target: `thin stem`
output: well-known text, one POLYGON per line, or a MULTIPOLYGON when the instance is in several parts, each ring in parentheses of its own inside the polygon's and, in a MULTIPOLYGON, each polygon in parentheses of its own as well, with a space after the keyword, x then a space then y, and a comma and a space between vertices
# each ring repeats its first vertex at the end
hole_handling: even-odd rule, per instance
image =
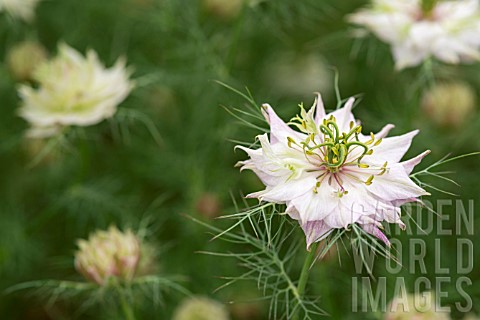
POLYGON ((118 286, 118 292, 119 294, 121 307, 124 314, 126 320, 136 320, 133 310, 127 300, 126 297, 124 290, 124 289, 118 286))
POLYGON ((316 250, 318 246, 318 242, 311 245, 311 249, 306 256, 299 280, 298 287, 298 293, 301 297, 304 293, 308 279, 310 271, 310 268, 316 255, 316 250))
MULTIPOLYGON (((304 262, 300 276, 297 288, 297 292, 300 300, 304 294, 309 276, 311 266, 315 258, 318 245, 318 241, 317 243, 312 244, 310 250, 307 255, 304 262)), ((296 312, 293 318, 293 319, 298 320, 299 318, 298 312, 296 312)))

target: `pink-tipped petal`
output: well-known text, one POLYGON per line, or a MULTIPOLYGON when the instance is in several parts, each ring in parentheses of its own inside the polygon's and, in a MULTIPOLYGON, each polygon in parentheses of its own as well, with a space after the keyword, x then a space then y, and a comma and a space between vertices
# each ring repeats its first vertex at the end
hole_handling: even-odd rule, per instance
POLYGON ((375 137, 378 139, 382 139, 386 137, 389 133, 395 126, 392 124, 388 124, 382 128, 379 132, 375 134, 375 137))
POLYGON ((287 144, 287 138, 290 137, 295 139, 299 141, 302 141, 306 138, 301 134, 295 131, 291 128, 280 118, 278 116, 274 111, 272 107, 268 104, 262 104, 262 113, 270 126, 270 142, 273 144, 279 142, 287 144))
POLYGON ((364 230, 368 233, 379 239, 383 242, 389 247, 391 246, 391 244, 389 240, 383 232, 381 232, 379 228, 373 224, 365 224, 367 225, 362 225, 363 230, 364 230))
POLYGON ((308 221, 308 222, 301 224, 301 226, 306 236, 307 251, 310 251, 310 248, 313 243, 320 241, 327 237, 333 229, 331 228, 322 221, 308 221))
POLYGON ((432 151, 428 150, 415 157, 406 161, 400 163, 404 166, 404 167, 407 174, 409 174, 413 171, 414 167, 420 163, 423 159, 426 156, 432 151))

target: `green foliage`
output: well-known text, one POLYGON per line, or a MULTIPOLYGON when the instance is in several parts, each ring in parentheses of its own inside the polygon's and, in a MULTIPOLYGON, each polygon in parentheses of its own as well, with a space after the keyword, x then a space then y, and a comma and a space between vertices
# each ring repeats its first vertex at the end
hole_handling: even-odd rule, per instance
MULTIPOLYGON (((305 297, 296 297, 295 290, 304 256, 304 241, 298 229, 288 218, 278 215, 278 208, 263 205, 219 221, 204 217, 198 201, 206 193, 215 194, 222 214, 236 212, 230 196, 263 188, 253 173, 239 173, 234 164, 245 156, 234 152, 234 145, 247 141, 248 146, 257 134, 268 131, 258 106, 265 101, 273 105, 285 119, 298 111, 297 103, 313 101, 313 92, 294 93, 283 90, 271 77, 271 63, 280 52, 302 57, 310 54, 326 62, 329 71, 318 74, 332 84, 321 91, 329 110, 338 107, 339 94, 333 90, 336 75, 342 98, 357 95, 363 101, 355 111, 367 131, 377 131, 384 123, 395 123, 395 135, 419 127, 421 131, 407 157, 426 149, 433 150, 426 166, 413 176, 432 188, 433 199, 446 196, 437 190, 461 195, 460 201, 478 200, 478 159, 471 157, 449 162, 437 173, 435 160, 446 154, 468 154, 480 149, 478 109, 461 128, 438 128, 421 110, 421 93, 436 82, 459 79, 470 83, 478 95, 480 86, 479 65, 445 66, 432 61, 420 67, 395 73, 389 48, 374 38, 353 39, 343 17, 363 4, 355 1, 281 0, 250 1, 236 16, 225 18, 207 9, 201 0, 45 0, 38 5, 35 21, 29 24, 0 13, 0 57, 3 62, 10 47, 26 39, 38 40, 54 56, 58 42, 65 42, 83 52, 89 47, 96 51, 108 67, 122 55, 134 71, 135 88, 113 119, 91 127, 73 128, 59 137, 34 145, 23 137, 27 124, 16 114, 20 101, 16 91, 17 85, 4 62, 0 66, 0 97, 2 112, 0 119, 0 291, 22 283, 17 289, 33 289, 5 293, 0 298, 0 313, 4 319, 119 319, 118 306, 103 308, 97 304, 99 298, 109 296, 79 280, 72 263, 76 240, 112 224, 142 230, 160 249, 157 260, 159 271, 139 284, 132 295, 139 319, 169 319, 183 294, 170 294, 180 289, 163 274, 182 274, 188 280, 180 283, 191 293, 211 296, 223 302, 241 300, 235 281, 252 280, 260 290, 246 289, 249 297, 259 297, 258 309, 248 319, 287 318, 297 311, 303 316, 316 319, 326 312, 334 319, 366 319, 377 315, 351 312, 351 280, 355 270, 347 235, 341 235, 347 250, 339 250, 337 259, 327 261, 325 249, 312 269, 312 278, 305 297), (200 221, 224 241, 211 241, 202 226, 183 216, 200 221), (155 294, 164 290, 164 305, 156 306, 144 297, 160 303, 155 294), (200 251, 216 252, 212 255, 195 254, 200 251), (232 93, 231 88, 240 88, 241 95, 232 93), (461 189, 451 183, 450 179, 462 185, 461 189), (237 259, 223 259, 217 255, 230 256, 237 259), (263 303, 265 296, 273 303, 263 303)), ((446 257, 456 250, 455 238, 465 236, 478 244, 478 235, 460 234, 442 241, 441 254, 446 257)), ((469 276, 474 283, 468 290, 474 300, 474 311, 479 312, 480 273, 473 271, 469 276)), ((371 273, 386 276, 389 287, 399 276, 386 273, 385 266, 376 264, 371 273)), ((308 83, 301 74, 292 73, 281 76, 302 87, 308 83)), ((444 225, 455 229, 455 212, 451 206, 442 212, 451 218, 444 225)), ((428 278, 435 278, 434 259, 427 259, 428 278)), ((430 253, 434 249, 435 233, 425 235, 430 253)), ((457 300, 454 287, 448 287, 452 298, 445 303, 452 307, 457 300)), ((341 242, 327 242, 326 249, 342 248, 341 242)), ((408 236, 393 234, 403 243, 407 246, 408 236)), ((456 262, 446 260, 452 271, 456 262)), ((480 256, 479 247, 475 246, 475 257, 480 256)), ((464 315, 455 311, 454 319, 464 315)))

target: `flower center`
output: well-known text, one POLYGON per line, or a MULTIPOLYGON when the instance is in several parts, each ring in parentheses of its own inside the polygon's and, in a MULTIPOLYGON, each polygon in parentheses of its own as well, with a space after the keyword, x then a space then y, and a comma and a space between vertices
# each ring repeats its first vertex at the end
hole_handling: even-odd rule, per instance
POLYGON ((417 14, 416 20, 419 21, 425 20, 430 21, 434 21, 441 20, 441 17, 438 17, 435 13, 435 8, 437 4, 438 0, 422 0, 421 5, 421 10, 417 14))
POLYGON ((327 176, 330 183, 338 184, 339 188, 339 196, 349 193, 344 189, 340 173, 347 175, 367 185, 371 185, 375 175, 383 175, 387 169, 387 161, 380 167, 372 167, 366 163, 362 163, 362 159, 366 156, 373 154, 373 147, 378 146, 382 141, 382 139, 376 139, 373 133, 370 134, 370 139, 364 142, 360 141, 359 136, 362 130, 362 125, 357 125, 351 120, 348 132, 342 132, 339 127, 336 119, 333 115, 328 118, 323 120, 321 124, 317 126, 312 116, 312 112, 306 113, 300 105, 302 111, 301 117, 297 115, 289 124, 296 126, 301 131, 308 135, 304 141, 297 142, 293 137, 288 137, 288 147, 302 151, 308 161, 318 167, 321 173, 318 177, 314 193, 327 176), (364 181, 348 171, 341 169, 350 166, 355 166, 371 173, 365 181, 364 181))

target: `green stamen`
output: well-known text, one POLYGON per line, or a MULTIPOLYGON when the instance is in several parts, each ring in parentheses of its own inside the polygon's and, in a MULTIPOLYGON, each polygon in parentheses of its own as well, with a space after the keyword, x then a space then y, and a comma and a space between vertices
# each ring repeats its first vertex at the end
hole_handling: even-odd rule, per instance
MULTIPOLYGON (((292 138, 288 138, 288 147, 301 146, 305 155, 309 161, 325 167, 331 173, 337 173, 345 165, 351 165, 355 164, 360 168, 365 169, 369 169, 370 165, 361 162, 364 157, 373 154, 373 147, 380 145, 383 139, 376 139, 373 133, 370 134, 371 139, 363 143, 359 139, 362 129, 362 125, 356 125, 354 121, 349 122, 349 132, 341 132, 334 116, 323 120, 322 124, 317 126, 312 125, 313 121, 311 114, 307 114, 304 110, 301 105, 301 116, 298 115, 291 120, 290 124, 294 125, 308 135, 304 142, 296 143, 292 138), (356 152, 355 156, 346 163, 349 156, 356 147, 362 148, 361 152, 356 152), (310 161, 312 156, 319 158, 314 161, 310 161), (322 141, 322 143, 317 143, 314 141, 322 141)), ((385 174, 386 170, 386 163, 383 167, 378 169, 380 175, 385 174)), ((371 175, 365 183, 369 185, 372 183, 374 175, 371 175)), ((313 192, 317 191, 318 186, 316 186, 313 192)), ((347 193, 342 191, 342 196, 347 193)))

